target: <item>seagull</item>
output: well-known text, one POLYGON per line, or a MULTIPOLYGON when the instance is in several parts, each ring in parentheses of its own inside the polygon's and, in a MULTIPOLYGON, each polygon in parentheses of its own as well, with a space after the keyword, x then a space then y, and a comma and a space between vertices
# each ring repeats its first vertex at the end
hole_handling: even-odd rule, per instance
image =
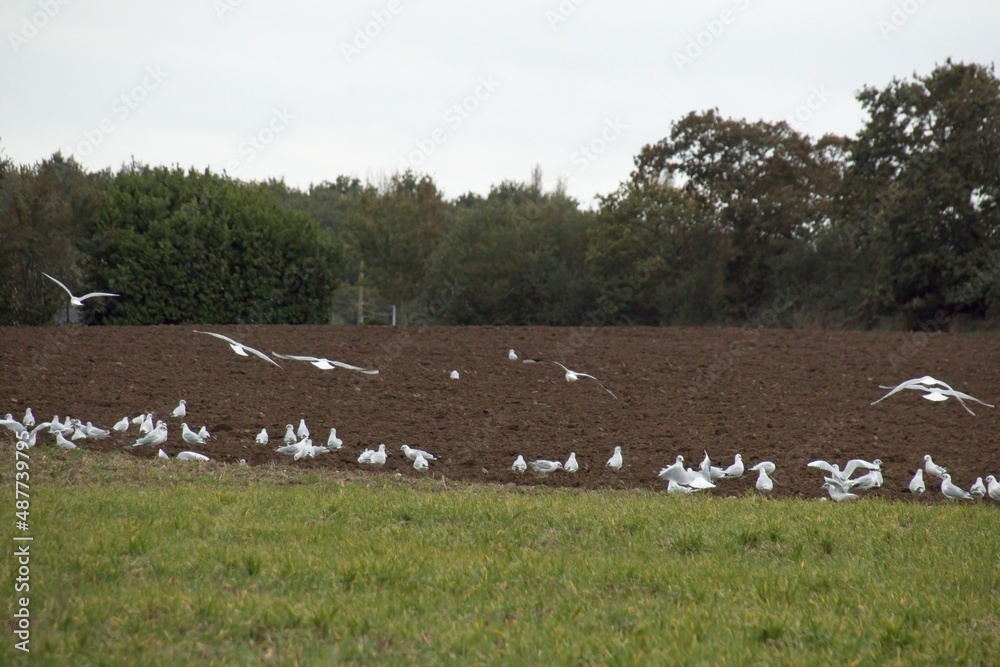
POLYGON ((23 432, 27 431, 24 424, 12 418, 12 416, 8 414, 4 419, 0 420, 0 425, 5 427, 16 435, 23 432))
POLYGON ((171 412, 172 416, 178 418, 182 418, 186 416, 186 400, 182 398, 176 408, 171 412))
POLYGON ((34 416, 30 407, 28 407, 22 420, 22 424, 29 429, 35 426, 36 421, 34 416))
POLYGON ((204 425, 199 429, 198 434, 202 439, 207 440, 211 438, 211 436, 206 426, 204 425))
POLYGON ((847 482, 840 484, 847 490, 866 490, 881 486, 883 481, 880 471, 873 470, 857 478, 847 480, 847 482))
POLYGON ((459 371, 455 370, 452 370, 450 374, 450 379, 456 380, 460 378, 460 376, 459 371))
POLYGON ((973 495, 953 483, 950 475, 946 472, 941 477, 941 492, 949 500, 959 499, 966 500, 973 500, 973 495))
POLYGON ((508 353, 508 359, 512 361, 516 361, 518 360, 518 356, 513 348, 511 348, 508 353))
POLYGON ((527 465, 522 455, 518 455, 511 467, 513 471, 519 473, 523 473, 527 469, 527 465))
POLYGON ((94 426, 91 422, 87 422, 83 429, 86 436, 92 439, 104 439, 110 437, 110 431, 94 426))
POLYGON ((561 462, 541 459, 540 459, 529 462, 529 464, 535 472, 546 474, 562 469, 563 465, 561 462))
POLYGON ((560 367, 565 371, 565 378, 567 382, 574 382, 582 377, 590 379, 594 381, 613 397, 617 399, 617 396, 606 386, 602 382, 592 375, 585 373, 574 371, 568 368, 559 362, 541 359, 524 359, 522 363, 550 363, 560 367))
POLYGON ((382 466, 386 463, 387 457, 386 448, 385 444, 380 444, 377 451, 374 452, 371 456, 369 463, 380 466, 382 466))
POLYGON ((168 459, 170 458, 168 454, 161 448, 158 451, 157 457, 163 459, 168 459))
POLYGON ((761 470, 765 471, 768 475, 773 474, 776 469, 776 467, 774 463, 770 461, 763 461, 749 468, 749 470, 757 472, 761 470))
POLYGON ((737 453, 733 464, 722 471, 725 478, 739 478, 744 474, 745 470, 741 455, 737 453))
POLYGON ((336 428, 331 428, 331 429, 326 445, 330 450, 338 450, 342 447, 343 443, 342 439, 337 436, 336 428))
POLYGON ((379 370, 375 369, 367 369, 342 362, 329 359, 310 356, 298 355, 285 355, 271 351, 275 358, 310 362, 309 363, 322 370, 330 370, 337 367, 355 371, 369 375, 375 375, 379 374, 379 370))
POLYGON ((565 464, 563 464, 563 468, 566 472, 570 473, 574 473, 578 471, 579 467, 578 463, 576 459, 575 452, 571 452, 565 464))
POLYGON ((262 430, 256 435, 255 439, 255 443, 265 445, 269 442, 269 437, 266 428, 262 428, 262 430))
POLYGON ((210 461, 209 457, 199 453, 191 451, 183 451, 176 455, 176 459, 180 460, 189 461, 210 461))
POLYGON ((370 463, 373 455, 375 454, 375 450, 369 449, 366 448, 357 459, 358 463, 370 463))
POLYGON ((763 493, 767 493, 773 491, 773 482, 764 467, 759 467, 759 475, 756 484, 756 489, 763 493))
POLYGON ((131 446, 155 445, 158 446, 162 444, 167 440, 168 432, 167 425, 161 420, 157 422, 156 427, 144 436, 136 440, 131 446))
POLYGON ((142 422, 139 427, 140 434, 147 434, 152 431, 154 427, 153 418, 153 413, 148 413, 142 422))
POLYGON ((840 481, 834 478, 826 477, 824 482, 823 487, 827 489, 831 498, 837 503, 851 500, 855 500, 859 497, 845 488, 840 481))
POLYGON ((622 450, 621 446, 615 446, 613 455, 606 463, 606 467, 611 467, 615 472, 620 471, 623 464, 622 450))
POLYGON ((951 397, 956 398, 965 410, 975 417, 975 413, 965 404, 964 399, 970 400, 991 408, 996 407, 968 394, 954 389, 946 383, 929 376, 922 377, 904 381, 894 387, 879 385, 882 389, 891 389, 888 393, 871 404, 873 405, 904 389, 923 391, 925 399, 937 402, 944 401, 951 397))
POLYGON ((138 426, 142 424, 145 420, 148 414, 144 413, 131 419, 131 423, 138 426))
POLYGON ((970 488, 969 493, 978 499, 982 499, 986 494, 987 490, 982 477, 978 477, 970 488))
POLYGON ((295 434, 294 428, 292 424, 286 424, 286 431, 283 439, 286 444, 290 444, 295 443, 298 439, 295 434))
POLYGON ((185 421, 182 425, 182 439, 189 444, 196 444, 200 445, 205 443, 204 439, 200 435, 189 428, 185 421))
POLYGON ((113 430, 120 433, 126 431, 129 425, 129 417, 125 416, 118 422, 113 425, 113 430))
POLYGON ((413 466, 415 470, 422 471, 426 471, 429 466, 428 462, 422 455, 418 454, 413 461, 413 466))
POLYGON ((699 472, 708 482, 713 482, 726 476, 720 467, 712 466, 710 458, 705 449, 705 455, 700 466, 699 472))
POLYGON ((308 428, 305 423, 304 418, 301 418, 296 432, 299 439, 303 439, 309 437, 310 433, 308 428))
POLYGON ((121 295, 117 294, 104 292, 91 292, 79 297, 74 296, 64 284, 55 278, 43 272, 41 273, 43 275, 57 284, 69 295, 71 305, 75 307, 80 307, 84 306, 84 300, 94 297, 104 296, 105 297, 117 297, 121 295))
POLYGON ((70 449, 76 449, 78 446, 71 441, 66 439, 62 432, 57 431, 55 434, 56 445, 63 448, 70 449))
POLYGON ((301 457, 301 453, 307 448, 312 446, 312 441, 308 438, 304 438, 300 441, 293 442, 277 448, 275 451, 285 454, 296 456, 296 460, 301 457))
POLYGON ((936 477, 941 478, 947 473, 947 469, 934 463, 930 455, 928 454, 924 456, 925 465, 924 463, 924 469, 927 474, 936 477))
POLYGON ((668 480, 667 493, 672 494, 678 493, 687 494, 693 493, 697 491, 697 489, 677 483, 677 482, 672 479, 668 480))
POLYGON ((924 472, 922 468, 918 468, 914 476, 909 483, 908 490, 912 493, 925 493, 926 487, 924 480, 923 473, 924 472))
POLYGON ((995 501, 1000 501, 1000 485, 994 475, 988 475, 986 479, 988 491, 988 496, 995 501))
POLYGON ((233 352, 240 356, 249 356, 248 352, 253 354, 279 367, 282 367, 267 355, 255 349, 238 342, 226 336, 212 332, 200 331, 194 330, 194 332, 212 336, 228 342, 233 352))
POLYGON ((836 464, 831 464, 822 460, 813 461, 807 464, 807 467, 819 469, 829 473, 835 478, 841 481, 845 481, 849 479, 857 469, 862 468, 878 472, 881 468, 881 460, 876 458, 875 462, 870 463, 861 459, 851 459, 845 466, 843 470, 836 464))
POLYGON ((403 444, 400 448, 408 460, 415 461, 417 457, 422 457, 429 462, 438 460, 439 458, 423 450, 409 447, 407 444, 403 444))
POLYGON ((675 463, 662 469, 658 474, 658 478, 668 481, 673 481, 681 485, 699 489, 716 488, 712 482, 707 480, 699 473, 686 469, 683 465, 683 456, 678 455, 676 459, 675 463))
POLYGON ((239 465, 242 466, 246 466, 247 464, 246 460, 241 458, 240 460, 239 458, 239 465))

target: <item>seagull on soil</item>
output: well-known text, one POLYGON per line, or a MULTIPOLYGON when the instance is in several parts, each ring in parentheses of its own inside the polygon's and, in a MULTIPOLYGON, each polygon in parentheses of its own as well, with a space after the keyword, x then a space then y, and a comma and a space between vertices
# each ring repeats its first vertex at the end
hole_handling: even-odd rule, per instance
POLYGON ((343 446, 343 441, 337 435, 337 429, 333 427, 330 432, 326 445, 331 451, 339 450, 343 446))
POLYGON ((140 434, 148 434, 153 430, 154 426, 153 417, 153 413, 148 413, 144 419, 139 426, 139 430, 140 434))
POLYGON ((541 459, 530 461, 529 464, 536 473, 547 474, 562 469, 563 465, 561 462, 541 459))
POLYGON ((30 407, 28 407, 22 420, 22 424, 29 429, 35 426, 36 422, 35 418, 30 407))
POLYGON ((129 423, 129 418, 126 416, 121 420, 114 424, 113 430, 120 433, 124 432, 128 429, 129 423))
POLYGON ((739 478, 744 474, 745 470, 744 464, 742 460, 741 454, 737 453, 735 456, 733 464, 723 470, 723 476, 726 478, 739 478))
POLYGON ((62 433, 57 431, 55 434, 56 445, 63 448, 70 449, 76 449, 78 446, 71 441, 66 439, 62 433))
POLYGON ((918 468, 915 473, 908 486, 908 490, 912 493, 924 493, 926 489, 923 474, 924 472, 922 468, 918 468))
POLYGON ((64 284, 55 278, 43 272, 41 273, 43 275, 57 284, 69 295, 71 305, 75 307, 80 307, 85 306, 83 302, 87 299, 94 297, 117 297, 121 295, 117 294, 104 292, 94 292, 88 293, 79 297, 75 296, 64 284))
POLYGON ((197 461, 201 462, 210 460, 208 456, 196 452, 190 451, 183 451, 176 455, 176 459, 180 460, 189 461, 197 461))
POLYGON ((157 457, 163 459, 170 459, 170 457, 161 447, 158 451, 157 457))
POLYGON ((458 370, 452 370, 450 374, 450 379, 455 380, 456 380, 460 379, 460 375, 458 370))
POLYGON ((275 358, 308 362, 322 370, 330 370, 337 367, 355 371, 369 375, 375 375, 379 374, 379 370, 375 369, 367 369, 347 363, 329 359, 303 355, 286 355, 271 351, 275 358))
POLYGON ((579 469, 579 465, 576 459, 575 452, 572 451, 564 465, 563 463, 563 468, 566 472, 571 473, 576 473, 579 469))
POLYGON ((891 389, 888 393, 871 404, 873 405, 904 389, 910 389, 924 392, 923 398, 937 402, 944 401, 951 397, 956 398, 965 410, 974 416, 976 415, 965 403, 963 399, 970 400, 991 408, 996 407, 968 394, 954 389, 946 383, 929 376, 922 377, 904 381, 894 387, 881 385, 880 388, 891 389))
POLYGON ((944 473, 941 477, 941 492, 949 500, 959 499, 966 500, 973 500, 974 496, 952 482, 950 474, 944 473))
POLYGON ((508 359, 512 361, 516 361, 518 360, 518 356, 513 348, 511 348, 508 353, 508 359))
POLYGON ((621 446, 615 446, 613 455, 606 463, 606 467, 610 467, 616 472, 620 471, 623 464, 622 450, 621 446))
POLYGON ((168 435, 168 431, 166 423, 161 420, 159 420, 154 428, 148 433, 134 442, 131 446, 136 446, 153 445, 158 446, 164 443, 167 439, 168 435))
POLYGON ((823 488, 827 489, 831 498, 836 502, 840 502, 852 500, 856 500, 859 496, 847 490, 840 480, 830 477, 825 477, 823 488))
POLYGON ((359 456, 357 460, 359 464, 360 463, 371 463, 372 456, 375 454, 375 450, 370 449, 366 448, 359 456))
POLYGON ((303 418, 300 421, 296 432, 299 439, 309 438, 310 432, 303 418))
POLYGON ((171 413, 173 417, 178 418, 182 418, 186 416, 186 399, 180 399, 179 403, 174 409, 171 413))
POLYGON ((987 489, 983 481, 983 477, 978 477, 970 488, 969 493, 978 499, 982 499, 987 493, 987 489))
POLYGON ((185 421, 182 425, 182 439, 186 442, 190 444, 202 445, 206 441, 200 435, 189 428, 185 421))
POLYGON ((204 425, 199 429, 198 434, 202 439, 207 440, 211 438, 211 436, 206 426, 204 425))
POLYGON ((750 471, 758 472, 763 469, 768 475, 773 474, 776 469, 776 467, 774 463, 770 461, 764 461, 760 462, 749 468, 750 471))
POLYGON ((927 474, 934 477, 943 478, 943 475, 947 473, 947 469, 937 464, 932 460, 931 455, 928 454, 924 456, 924 469, 927 474))
POLYGON ((675 463, 662 469, 658 474, 658 478, 668 481, 673 481, 683 486, 688 486, 697 489, 702 489, 715 488, 714 484, 703 477, 700 473, 686 469, 683 465, 683 456, 678 455, 676 459, 675 463))
POLYGON ((756 483, 756 489, 763 493, 767 493, 773 491, 773 480, 768 475, 766 468, 762 467, 758 467, 759 474, 756 483))
POLYGON ((673 494, 678 493, 685 494, 695 493, 698 489, 697 489, 684 485, 678 483, 672 479, 669 479, 667 486, 667 494, 673 494))
POLYGON ((385 444, 380 444, 377 451, 374 452, 371 457, 369 462, 374 465, 383 466, 385 465, 387 458, 386 448, 385 444))
POLYGON ((236 355, 247 357, 249 352, 279 367, 280 365, 264 353, 254 348, 250 347, 221 334, 210 332, 193 330, 197 333, 213 336, 229 343, 230 347, 236 355))
POLYGON ((415 461, 418 456, 422 457, 427 461, 437 461, 439 458, 421 449, 412 448, 406 444, 403 444, 400 448, 406 458, 410 461, 415 461))
POLYGON ((265 445, 269 442, 269 437, 266 428, 262 428, 262 430, 256 435, 255 439, 255 443, 265 445))
POLYGON ((512 471, 519 473, 523 473, 527 469, 527 465, 522 455, 518 455, 513 464, 512 465, 512 471))
POLYGON ((110 431, 95 426, 89 421, 82 427, 86 437, 93 439, 104 439, 110 437, 110 431))
POLYGON ((571 370, 561 363, 554 361, 542 359, 524 359, 522 363, 549 363, 558 366, 564 370, 565 374, 565 378, 567 382, 575 382, 580 378, 587 378, 593 380, 614 398, 617 398, 613 391, 606 386, 598 379, 594 376, 589 374, 571 370))
POLYGON ((283 439, 286 444, 292 444, 298 441, 292 424, 286 424, 286 431, 283 439))
POLYGON ((413 462, 413 466, 415 470, 422 471, 426 471, 429 467, 428 460, 418 453, 413 462))
POLYGON ((988 475, 986 478, 988 492, 988 496, 995 501, 1000 501, 1000 484, 994 475, 988 475))

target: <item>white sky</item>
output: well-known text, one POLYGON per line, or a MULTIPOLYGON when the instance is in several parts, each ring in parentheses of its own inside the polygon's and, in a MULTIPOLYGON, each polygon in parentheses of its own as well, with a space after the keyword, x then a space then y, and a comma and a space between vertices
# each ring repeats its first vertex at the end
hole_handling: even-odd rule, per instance
POLYGON ((863 119, 854 95, 862 87, 927 74, 946 59, 987 64, 1000 59, 1000 3, 987 0, 849 0, 818 2, 783 0, 717 0, 712 2, 576 0, 465 2, 441 0, 382 0, 350 3, 264 0, 179 0, 155 3, 120 0, 4 0, 0 12, 3 42, 0 46, 0 147, 15 163, 32 164, 58 151, 73 155, 88 169, 118 168, 129 161, 223 171, 248 181, 276 177, 299 189, 344 175, 375 179, 410 165, 431 176, 449 199, 470 191, 483 194, 506 178, 524 182, 538 163, 548 188, 563 174, 570 193, 587 206, 628 178, 639 149, 668 135, 672 124, 691 111, 718 107, 723 116, 773 121, 793 119, 796 128, 817 137, 827 132, 854 135, 863 119), (357 38, 368 27, 367 44, 357 38))

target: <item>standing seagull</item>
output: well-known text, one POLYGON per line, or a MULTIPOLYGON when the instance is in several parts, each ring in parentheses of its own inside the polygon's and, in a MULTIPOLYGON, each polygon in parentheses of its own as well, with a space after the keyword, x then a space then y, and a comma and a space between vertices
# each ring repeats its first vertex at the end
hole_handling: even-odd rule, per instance
POLYGON ((611 468, 616 471, 620 471, 623 464, 622 450, 621 446, 615 446, 613 456, 607 461, 606 466, 611 468))
POLYGON ((518 455, 513 464, 512 465, 512 471, 519 473, 523 473, 527 469, 527 465, 522 455, 518 455))
POLYGON ((1000 484, 994 475, 988 475, 986 479, 988 491, 988 496, 995 501, 1000 501, 1000 484))
POLYGON ((421 471, 425 471, 429 469, 429 465, 426 459, 422 456, 418 454, 413 462, 413 466, 416 470, 421 471))
POLYGON ((973 495, 952 482, 950 474, 944 473, 941 477, 941 492, 949 500, 959 499, 964 500, 970 500, 974 499, 973 495))
POLYGON ((129 420, 127 416, 125 416, 118 422, 113 426, 113 430, 117 432, 125 432, 129 425, 129 420))
POLYGON ((947 469, 936 464, 932 459, 930 454, 924 456, 924 469, 927 474, 934 477, 943 478, 943 475, 947 473, 947 469))
POLYGON ((517 361, 518 360, 518 356, 513 348, 511 348, 508 353, 508 356, 509 360, 513 361, 517 361))
POLYGON ((186 416, 186 399, 180 399, 179 403, 172 412, 172 416, 178 418, 182 418, 186 416))
POLYGON ((255 444, 261 444, 265 445, 269 442, 269 437, 266 428, 262 428, 255 438, 255 444))
POLYGON ((978 477, 970 488, 970 494, 977 498, 982 499, 986 495, 987 489, 983 481, 983 477, 978 477))
POLYGON ((729 478, 740 478, 745 472, 744 464, 742 460, 741 454, 737 453, 735 456, 734 463, 725 469, 723 471, 724 477, 729 478))
POLYGON ((91 292, 79 297, 74 296, 65 285, 55 278, 43 272, 43 275, 57 284, 69 295, 71 305, 75 307, 80 307, 84 306, 84 300, 94 297, 104 296, 105 297, 116 297, 120 296, 119 294, 100 292, 91 292))
POLYGON ((212 336, 220 339, 226 341, 237 355, 247 357, 249 352, 279 367, 282 367, 278 363, 262 352, 238 342, 226 336, 213 332, 199 331, 195 330, 193 332, 212 336))
POLYGON ((338 450, 342 447, 343 443, 342 439, 337 436, 337 429, 334 427, 332 427, 327 442, 327 446, 331 451, 338 450))
POLYGON ((575 382, 581 377, 593 380, 615 399, 617 398, 613 391, 606 386, 599 380, 595 376, 585 373, 574 371, 568 368, 559 362, 542 359, 524 359, 522 363, 549 363, 558 366, 564 370, 565 374, 565 378, 567 382, 575 382))
POLYGON ((296 432, 300 440, 309 437, 310 432, 303 418, 301 418, 296 432))
POLYGON ((30 407, 28 407, 22 420, 22 424, 29 429, 35 426, 36 421, 34 416, 30 407))
POLYGON ((923 473, 924 472, 922 468, 918 468, 914 476, 909 483, 908 490, 912 493, 925 493, 926 487, 924 480, 923 473))
POLYGON ((757 490, 763 493, 767 493, 773 490, 773 482, 764 467, 759 467, 759 475, 756 484, 757 490))
POLYGON ((185 421, 182 425, 182 438, 186 443, 201 445, 205 442, 204 438, 190 429, 185 421))
POLYGON ((571 452, 566 462, 563 466, 563 468, 566 472, 573 473, 578 471, 579 467, 578 463, 576 459, 575 452, 571 452))

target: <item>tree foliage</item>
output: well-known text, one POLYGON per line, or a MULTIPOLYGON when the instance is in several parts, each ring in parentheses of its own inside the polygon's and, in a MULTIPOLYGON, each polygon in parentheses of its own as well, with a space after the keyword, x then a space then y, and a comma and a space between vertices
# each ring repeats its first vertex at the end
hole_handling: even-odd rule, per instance
POLYGON ((141 324, 194 322, 203 323, 291 323, 326 322, 333 292, 344 269, 343 254, 338 244, 308 216, 283 208, 266 186, 242 184, 212 173, 132 165, 121 170, 110 182, 101 215, 88 231, 88 273, 93 283, 123 294, 86 310, 91 323, 141 324))

